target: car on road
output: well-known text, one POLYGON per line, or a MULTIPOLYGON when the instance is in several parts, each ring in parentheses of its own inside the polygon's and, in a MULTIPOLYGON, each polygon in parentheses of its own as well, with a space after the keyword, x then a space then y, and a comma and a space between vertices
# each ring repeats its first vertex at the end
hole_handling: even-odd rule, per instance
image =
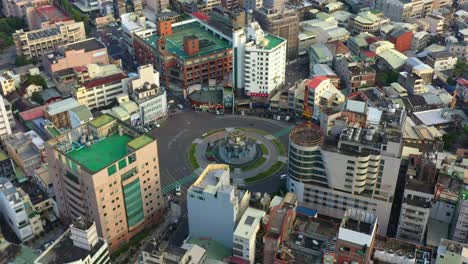
POLYGON ((282 174, 281 176, 280 174, 280 179, 283 180, 287 179, 287 174, 282 174))
POLYGON ((183 109, 184 108, 182 104, 177 104, 177 107, 181 109, 183 109))
POLYGON ((155 127, 159 128, 160 126, 160 124, 159 123, 155 123, 155 127))
POLYGON ((177 196, 181 196, 181 186, 179 185, 177 185, 175 189, 175 191, 177 196))
POLYGON ((245 111, 242 110, 241 113, 241 115, 245 116, 243 115, 245 115, 245 111))
POLYGON ((285 117, 285 121, 289 121, 291 117, 288 115, 285 117))

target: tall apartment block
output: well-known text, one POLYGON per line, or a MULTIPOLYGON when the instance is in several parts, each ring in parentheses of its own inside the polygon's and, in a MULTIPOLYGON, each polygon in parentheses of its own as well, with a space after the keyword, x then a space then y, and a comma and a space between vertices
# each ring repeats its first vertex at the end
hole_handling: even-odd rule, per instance
POLYGON ((285 81, 286 61, 286 40, 281 38, 264 32, 257 22, 252 22, 245 28, 235 29, 233 33, 233 40, 235 52, 234 65, 234 84, 237 89, 244 88, 247 95, 253 97, 264 97, 268 98, 274 94, 277 90, 281 89, 285 81))
POLYGON ((411 163, 407 171, 407 180, 404 192, 397 233, 397 238, 418 244, 423 244, 431 211, 432 203, 434 196, 434 184, 437 169, 436 168, 436 158, 434 153, 426 153, 421 157, 414 157, 410 156, 411 163))
POLYGON ((96 224, 98 234, 109 242, 110 251, 114 251, 146 227, 155 224, 162 216, 163 203, 160 188, 159 166, 157 142, 149 135, 140 133, 109 115, 102 115, 85 124, 47 142, 46 149, 49 172, 54 178, 54 185, 59 213, 66 222, 81 216, 93 220, 96 224))
POLYGON ((191 85, 206 82, 210 79, 222 80, 227 77, 232 70, 232 65, 233 53, 231 39, 210 26, 194 19, 191 19, 172 24, 170 21, 158 21, 158 26, 157 34, 146 37, 139 37, 135 36, 134 43, 135 55, 140 65, 149 64, 155 65, 155 69, 160 73, 166 84, 173 83, 185 88, 191 85))
POLYGON ((251 264, 255 264, 257 234, 259 230, 266 212, 264 211, 248 207, 239 222, 234 232, 233 249, 233 256, 241 258, 247 260, 251 264))
POLYGON ((187 191, 187 202, 189 230, 190 236, 194 238, 209 238, 229 248, 233 248, 234 234, 236 226, 249 204, 250 192, 246 191, 242 191, 230 184, 230 174, 228 165, 220 164, 209 164, 198 178, 187 191))
MULTIPOLYGON (((11 104, 7 101, 0 95, 0 138, 3 142, 3 139, 12 134, 12 125, 10 121, 11 109, 11 104)), ((12 120, 13 122, 13 126, 14 124, 14 120, 12 120)))
POLYGON ((54 51, 57 46, 65 44, 77 42, 86 39, 84 24, 83 22, 76 22, 73 20, 55 24, 53 27, 28 31, 18 30, 13 34, 13 38, 16 48, 17 55, 22 55, 29 59, 39 59, 44 54, 54 51))
POLYGON ((377 216, 374 214, 363 210, 352 208, 348 208, 342 220, 339 230, 335 248, 335 251, 337 263, 360 263, 364 264, 371 263, 371 258, 373 251, 375 237, 377 233, 377 216))
POLYGON ((320 128, 310 123, 299 125, 290 134, 288 169, 289 173, 288 186, 290 192, 294 192, 298 197, 299 204, 307 207, 316 209, 321 214, 341 219, 348 207, 369 211, 378 217, 379 233, 386 234, 397 180, 402 148, 402 138, 401 125, 406 116, 404 110, 389 107, 385 110, 369 107, 364 102, 348 100, 342 111, 335 111, 331 109, 323 111, 320 117, 320 128), (384 125, 392 122, 392 126, 384 125))
POLYGON ((272 34, 278 36, 287 40, 287 55, 288 59, 294 58, 298 55, 299 31, 299 13, 295 10, 284 7, 284 1, 280 0, 271 0, 269 1, 264 1, 262 8, 255 9, 253 13, 253 18, 259 23, 263 30, 272 34))

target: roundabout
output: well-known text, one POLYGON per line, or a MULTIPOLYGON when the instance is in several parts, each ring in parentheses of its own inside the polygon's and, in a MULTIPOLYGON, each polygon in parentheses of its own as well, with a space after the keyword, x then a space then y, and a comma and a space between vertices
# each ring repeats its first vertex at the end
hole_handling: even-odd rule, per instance
POLYGON ((276 174, 282 168, 286 162, 287 158, 281 155, 284 151, 282 144, 278 145, 272 142, 277 138, 262 130, 243 127, 226 127, 228 128, 210 131, 199 137, 194 140, 188 152, 188 158, 195 170, 199 167, 203 168, 210 163, 224 163, 230 166, 232 182, 236 185, 241 186, 256 183, 276 174))
MULTIPOLYGON (((161 186, 164 195, 173 192, 178 185, 188 188, 198 177, 205 165, 216 160, 209 160, 205 150, 200 144, 212 138, 222 138, 218 132, 225 133, 227 128, 238 128, 248 137, 252 137, 262 143, 258 145, 262 155, 253 161, 238 168, 236 178, 252 178, 244 186, 251 191, 260 192, 275 192, 283 184, 278 175, 285 173, 286 155, 286 149, 289 133, 294 125, 286 122, 251 116, 229 115, 219 116, 209 113, 194 112, 188 110, 173 115, 159 127, 150 132, 153 137, 157 139, 159 158, 161 186), (275 160, 273 157, 275 149, 279 153, 275 160), (270 164, 270 168, 266 168, 266 163, 270 164), (272 162, 267 162, 266 155, 272 162)), ((237 172, 234 166, 231 171, 233 175, 237 172)))

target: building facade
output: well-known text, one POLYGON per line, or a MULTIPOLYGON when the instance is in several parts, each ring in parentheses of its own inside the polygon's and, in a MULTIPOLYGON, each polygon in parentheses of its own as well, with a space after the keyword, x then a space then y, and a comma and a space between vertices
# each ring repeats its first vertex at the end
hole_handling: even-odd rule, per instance
POLYGON ((230 184, 230 174, 228 165, 216 164, 209 164, 187 192, 187 202, 189 230, 190 236, 195 238, 208 237, 229 248, 233 248, 234 232, 237 223, 247 208, 250 195, 249 191, 240 191, 234 186, 230 184))
POLYGON ((253 97, 270 97, 279 89, 283 86, 285 78, 286 62, 286 40, 270 34, 265 33, 261 28, 257 22, 253 22, 245 28, 235 30, 233 34, 234 49, 236 50, 234 62, 234 70, 235 86, 237 89, 244 88, 247 95, 253 97))
POLYGON ((17 90, 15 89, 20 86, 20 76, 11 71, 5 71, 1 73, 0 74, 0 87, 2 95, 5 96, 17 90))
POLYGON ((159 163, 156 141, 148 135, 143 135, 109 115, 102 115, 85 124, 47 142, 46 149, 49 172, 54 177, 54 186, 58 208, 63 221, 69 221, 81 216, 91 219, 96 223, 97 233, 109 243, 110 250, 113 252, 146 227, 157 223, 162 217, 163 204, 160 188, 159 163))
POLYGON ((172 24, 170 21, 158 21, 158 34, 145 38, 135 37, 134 41, 135 55, 140 65, 153 64, 155 69, 161 74, 165 84, 173 83, 186 88, 191 85, 205 83, 210 79, 223 80, 232 70, 232 61, 233 57, 232 44, 230 38, 199 20, 192 19, 172 24))
POLYGON ((54 51, 55 48, 60 45, 77 42, 86 39, 84 24, 83 22, 67 21, 68 22, 57 23, 54 27, 34 30, 26 32, 22 30, 18 30, 13 34, 13 38, 16 48, 17 55, 22 55, 29 59, 40 59, 42 55, 54 51))
POLYGON ((255 262, 256 243, 257 239, 257 234, 262 224, 263 217, 265 216, 265 212, 251 207, 247 208, 239 222, 234 232, 233 249, 233 255, 249 261, 250 264, 254 264, 255 262))
POLYGON ((400 162, 402 141, 401 136, 401 128, 389 131, 379 125, 384 120, 393 116, 404 117, 404 111, 394 115, 387 115, 379 120, 373 120, 371 124, 367 111, 373 112, 377 109, 368 110, 365 103, 348 100, 343 111, 339 112, 322 112, 321 119, 321 129, 311 124, 299 126, 291 132, 290 137, 288 170, 289 174, 288 188, 298 196, 299 204, 312 208, 317 209, 319 213, 337 218, 342 218, 347 207, 353 207, 377 214, 380 234, 386 234, 397 179, 400 162), (380 137, 378 133, 385 133, 388 137, 384 139, 380 137))

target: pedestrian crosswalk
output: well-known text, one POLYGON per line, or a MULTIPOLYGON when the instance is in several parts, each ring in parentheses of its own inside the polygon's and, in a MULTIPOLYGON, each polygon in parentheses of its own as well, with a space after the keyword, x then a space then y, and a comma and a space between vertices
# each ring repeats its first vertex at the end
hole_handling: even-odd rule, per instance
POLYGON ((295 126, 291 126, 284 128, 280 130, 273 134, 273 136, 274 136, 278 138, 285 135, 290 133, 295 126))
POLYGON ((202 170, 198 169, 193 172, 193 173, 189 175, 179 179, 163 187, 162 190, 163 195, 165 195, 173 191, 178 185, 183 186, 194 181, 198 178, 201 173, 201 171, 202 170))

